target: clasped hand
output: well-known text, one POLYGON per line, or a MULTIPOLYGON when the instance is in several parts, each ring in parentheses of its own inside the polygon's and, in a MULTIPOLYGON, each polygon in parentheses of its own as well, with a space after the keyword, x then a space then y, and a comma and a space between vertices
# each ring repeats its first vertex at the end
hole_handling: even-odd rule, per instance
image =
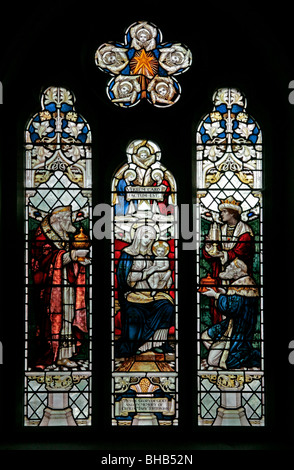
POLYGON ((219 287, 217 292, 213 289, 209 287, 206 287, 207 290, 204 292, 202 292, 202 294, 208 297, 212 297, 217 298, 215 297, 219 294, 226 294, 226 293, 225 289, 219 287))
POLYGON ((91 264, 91 260, 88 258, 86 258, 86 257, 89 252, 89 250, 83 249, 77 249, 79 250, 75 250, 75 255, 78 259, 78 262, 85 266, 91 264), (78 258, 83 258, 82 260, 78 258))

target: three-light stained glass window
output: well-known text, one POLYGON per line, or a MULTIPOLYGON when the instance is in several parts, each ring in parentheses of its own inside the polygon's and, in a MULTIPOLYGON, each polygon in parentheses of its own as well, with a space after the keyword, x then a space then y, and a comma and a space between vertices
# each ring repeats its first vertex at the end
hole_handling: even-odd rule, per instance
POLYGON ((219 88, 213 96, 213 108, 199 123, 196 140, 197 156, 197 239, 197 313, 198 425, 219 426, 264 426, 264 362, 263 339, 263 270, 262 163, 262 132, 255 119, 248 114, 246 97, 238 90, 233 88, 219 88))
MULTIPOLYGON (((75 108, 75 98, 72 92, 64 88, 51 86, 42 92, 40 110, 28 122, 25 132, 25 232, 26 237, 25 282, 25 426, 89 426, 92 418, 92 269, 91 265, 92 201, 91 131, 87 122, 75 108)), ((196 265, 197 293, 197 414, 199 426, 264 426, 263 264, 262 169, 262 132, 256 120, 248 114, 246 97, 235 88, 220 88, 214 93, 212 110, 199 123, 196 139, 196 178, 197 238, 196 265)), ((152 140, 136 139, 126 147, 126 159, 114 174, 111 186, 111 242, 112 424, 116 426, 134 425, 173 426, 178 424, 178 212, 176 179, 162 161, 161 148, 152 140)))
POLYGON ((91 424, 92 327, 91 322, 92 297, 91 293, 92 275, 91 266, 92 198, 91 133, 88 123, 75 109, 75 98, 72 92, 64 88, 51 86, 41 94, 41 109, 28 122, 25 132, 25 217, 26 253, 25 288, 25 426, 86 426, 91 424))
POLYGON ((131 142, 127 148, 127 159, 115 173, 112 182, 112 421, 113 425, 176 425, 178 421, 178 352, 177 339, 178 335, 177 318, 178 302, 177 287, 178 283, 177 258, 178 243, 176 227, 177 219, 177 195, 176 182, 172 174, 161 162, 161 150, 157 144, 149 140, 138 139, 131 142))

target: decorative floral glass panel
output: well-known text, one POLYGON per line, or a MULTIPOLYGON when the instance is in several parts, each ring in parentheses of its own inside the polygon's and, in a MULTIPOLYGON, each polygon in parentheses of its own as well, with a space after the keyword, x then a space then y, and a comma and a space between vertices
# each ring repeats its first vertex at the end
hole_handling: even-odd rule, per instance
POLYGON ((178 391, 177 387, 178 367, 177 344, 177 242, 177 202, 176 183, 172 174, 161 162, 161 151, 157 144, 149 140, 136 140, 131 142, 127 148, 127 160, 115 173, 112 183, 112 330, 113 350, 112 365, 113 399, 112 416, 114 425, 176 425, 178 417, 178 391))
POLYGON ((96 64, 101 70, 115 76, 109 82, 107 88, 107 95, 114 104, 126 108, 136 105, 143 99, 147 99, 152 104, 158 107, 165 107, 173 105, 181 96, 181 86, 174 76, 184 72, 191 66, 192 56, 190 50, 181 43, 162 43, 162 32, 153 24, 146 21, 140 21, 131 25, 126 31, 124 44, 116 42, 108 42, 99 46, 95 56, 96 64))
POLYGON ((263 344, 263 236, 262 207, 262 134, 257 122, 248 114, 246 98, 238 89, 222 88, 216 91, 213 97, 213 110, 200 121, 197 132, 197 219, 198 227, 197 265, 198 367, 198 421, 200 425, 237 426, 264 425, 264 367, 263 344))
POLYGON ((91 154, 91 134, 89 126, 85 120, 75 109, 75 98, 69 90, 57 87, 50 87, 43 92, 41 98, 41 110, 28 121, 25 134, 25 183, 26 205, 25 209, 26 257, 25 289, 26 299, 25 340, 26 347, 25 368, 25 426, 65 426, 90 425, 91 421, 91 286, 92 282, 90 250, 92 226, 92 214, 91 189, 92 185, 91 154))

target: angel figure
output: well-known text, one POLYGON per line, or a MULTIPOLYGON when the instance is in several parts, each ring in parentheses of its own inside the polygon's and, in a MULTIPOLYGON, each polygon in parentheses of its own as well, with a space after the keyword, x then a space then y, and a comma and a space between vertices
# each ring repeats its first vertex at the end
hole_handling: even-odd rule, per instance
POLYGON ((150 92, 151 99, 153 104, 159 103, 161 104, 172 105, 174 102, 173 98, 177 93, 175 89, 173 80, 169 77, 161 77, 157 76, 148 84, 148 92, 150 92))
POLYGON ((111 100, 115 103, 121 103, 122 107, 124 102, 129 102, 133 105, 137 99, 137 95, 140 93, 141 89, 137 76, 130 76, 126 77, 120 74, 115 80, 115 82, 112 88, 112 91, 115 97, 115 98, 111 100))
POLYGON ((187 69, 191 65, 192 59, 192 55, 190 50, 188 50, 180 44, 173 44, 172 46, 161 49, 159 59, 159 63, 169 74, 173 74, 179 71, 179 70, 184 71, 183 69, 187 69))
POLYGON ((95 57, 96 63, 97 66, 103 69, 108 69, 112 74, 117 74, 127 66, 128 62, 128 57, 126 53, 127 49, 120 47, 116 47, 110 44, 103 44, 97 49, 95 57))
POLYGON ((134 47, 137 51, 143 48, 147 51, 152 50, 156 48, 156 37, 158 33, 157 28, 151 25, 146 22, 140 22, 134 26, 130 30, 130 34, 132 38, 131 47, 134 47))

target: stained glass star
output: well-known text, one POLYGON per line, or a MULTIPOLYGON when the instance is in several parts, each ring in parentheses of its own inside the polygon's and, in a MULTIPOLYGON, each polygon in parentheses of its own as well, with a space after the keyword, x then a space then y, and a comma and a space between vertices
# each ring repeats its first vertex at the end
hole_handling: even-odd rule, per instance
POLYGON ((156 67, 157 63, 157 62, 152 53, 147 53, 146 55, 146 51, 143 48, 139 56, 134 56, 133 59, 136 63, 136 64, 133 71, 134 74, 140 74, 140 73, 147 76, 149 75, 154 76, 154 68, 156 67))

